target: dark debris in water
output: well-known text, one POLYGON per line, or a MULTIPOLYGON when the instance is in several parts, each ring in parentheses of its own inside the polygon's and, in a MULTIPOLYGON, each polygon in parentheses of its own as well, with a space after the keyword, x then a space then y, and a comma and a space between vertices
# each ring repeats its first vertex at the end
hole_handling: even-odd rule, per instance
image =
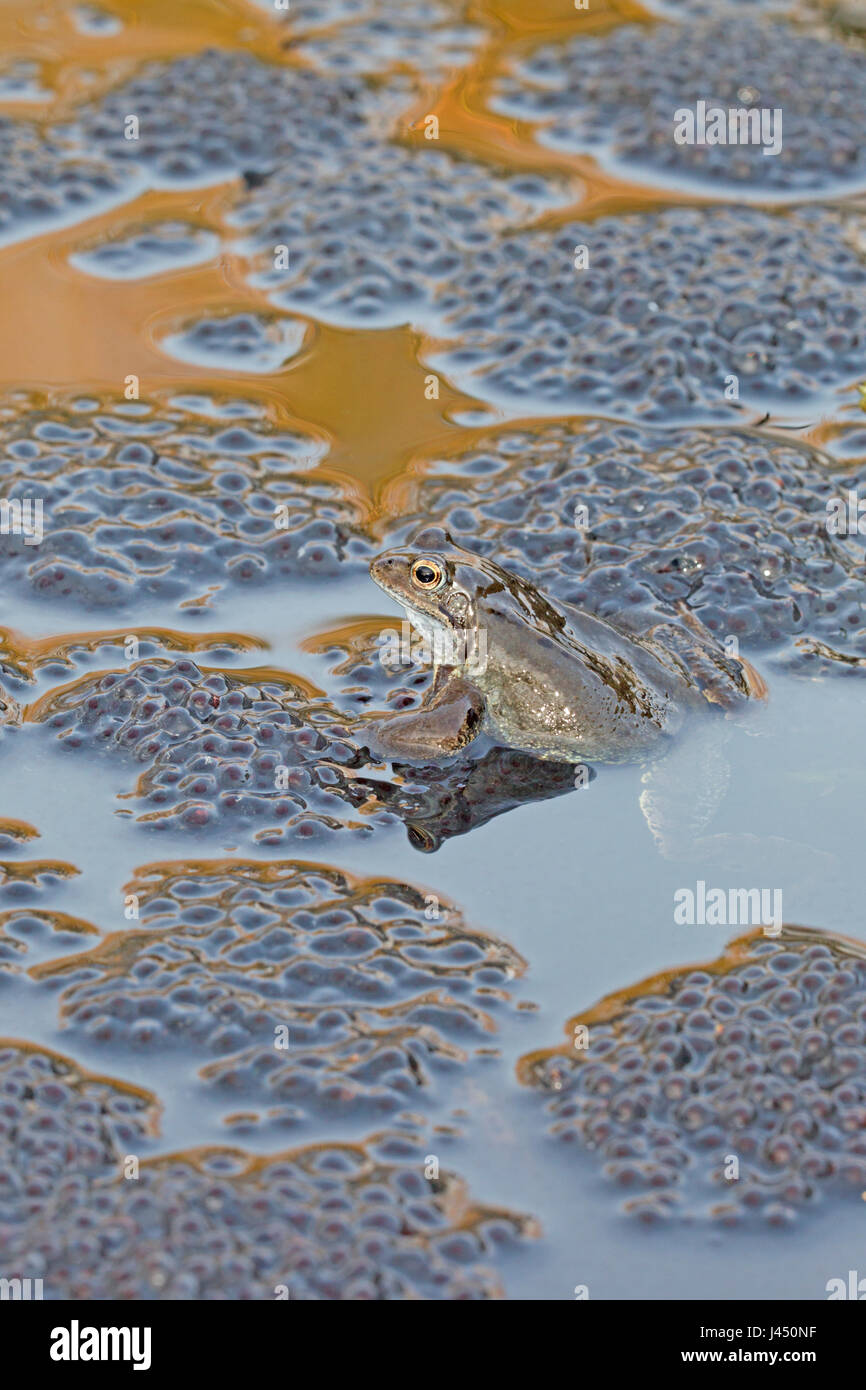
POLYGON ((725 1227, 761 1222, 784 1227, 809 1213, 834 1193, 859 1200, 866 1184, 866 964, 861 943, 803 928, 785 928, 777 940, 753 933, 734 941, 721 959, 705 967, 676 969, 610 996, 568 1024, 566 1045, 523 1057, 519 1070, 523 1082, 552 1097, 547 1106, 551 1133, 564 1143, 578 1140, 598 1155, 607 1178, 629 1197, 625 1210, 648 1222, 678 1218, 711 1220, 725 1227))

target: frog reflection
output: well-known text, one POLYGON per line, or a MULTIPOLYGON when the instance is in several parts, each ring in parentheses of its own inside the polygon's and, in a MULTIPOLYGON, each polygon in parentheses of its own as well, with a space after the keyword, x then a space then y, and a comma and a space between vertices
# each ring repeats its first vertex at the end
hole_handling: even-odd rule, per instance
POLYGON ((585 764, 558 763, 541 759, 520 750, 492 746, 480 757, 463 758, 446 766, 436 764, 419 767, 394 763, 394 773, 400 782, 387 782, 372 778, 358 778, 353 785, 403 819, 410 844, 423 853, 435 852, 447 839, 464 834, 521 805, 560 796, 579 788, 588 787, 597 772, 585 764))

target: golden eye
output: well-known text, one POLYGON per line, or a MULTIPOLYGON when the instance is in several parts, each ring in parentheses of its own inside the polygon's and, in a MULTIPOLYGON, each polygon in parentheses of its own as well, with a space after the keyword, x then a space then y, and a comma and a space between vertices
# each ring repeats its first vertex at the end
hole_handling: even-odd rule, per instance
POLYGON ((429 831, 422 826, 407 822, 407 835, 410 843, 413 847, 421 852, 428 853, 434 852, 438 849, 440 841, 429 831))
POLYGON ((444 581, 445 575, 442 567, 436 560, 424 558, 414 562, 411 569, 411 578, 414 585, 419 588, 428 591, 433 591, 439 588, 444 581))

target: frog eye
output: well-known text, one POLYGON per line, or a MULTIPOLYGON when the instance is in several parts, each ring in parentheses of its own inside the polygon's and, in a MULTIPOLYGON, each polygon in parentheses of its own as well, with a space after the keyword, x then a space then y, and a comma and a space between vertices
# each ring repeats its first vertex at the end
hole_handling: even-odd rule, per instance
POLYGON ((437 590, 444 583, 445 575, 443 568, 437 561, 429 558, 424 558, 415 561, 411 568, 411 581, 417 587, 428 592, 437 590))
POLYGON ((431 853, 437 850, 440 842, 431 832, 419 825, 407 823, 407 833, 410 844, 416 849, 424 853, 431 853))

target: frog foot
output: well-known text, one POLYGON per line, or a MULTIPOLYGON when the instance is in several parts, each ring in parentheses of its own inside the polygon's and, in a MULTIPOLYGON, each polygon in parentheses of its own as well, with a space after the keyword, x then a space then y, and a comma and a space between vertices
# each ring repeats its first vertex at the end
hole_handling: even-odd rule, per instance
POLYGON ((485 713, 484 699, 475 687, 452 669, 439 668, 427 697, 418 709, 380 721, 375 721, 366 727, 372 751, 403 760, 428 760, 449 756, 462 750, 480 733, 485 713))
POLYGON ((650 641, 670 654, 679 664, 686 680, 709 703, 730 711, 745 700, 766 699, 768 691, 763 679, 746 658, 729 656, 688 605, 681 601, 676 604, 682 625, 664 622, 653 627, 647 635, 650 641))

